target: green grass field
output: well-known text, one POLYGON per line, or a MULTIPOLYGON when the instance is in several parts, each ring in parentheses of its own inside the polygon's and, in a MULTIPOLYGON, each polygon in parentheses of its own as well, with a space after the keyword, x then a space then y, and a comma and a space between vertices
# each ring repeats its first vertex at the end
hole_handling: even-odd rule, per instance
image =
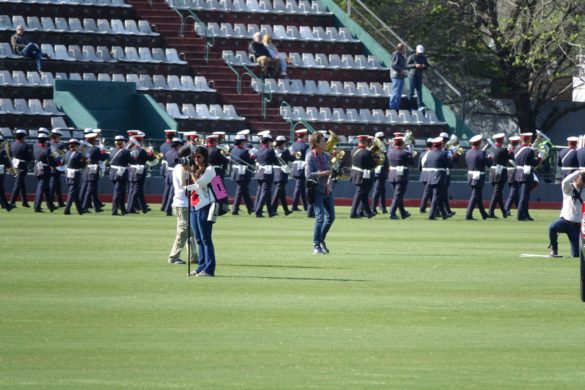
MULTIPOLYGON (((453 388, 489 389, 532 388, 584 389, 585 307, 579 300, 578 259, 520 258, 519 253, 547 253, 547 225, 558 216, 558 211, 532 211, 536 223, 520 223, 512 220, 464 221, 462 210, 450 221, 428 221, 417 213, 408 221, 389 221, 384 215, 371 220, 350 220, 348 208, 337 208, 338 217, 327 241, 332 253, 326 256, 311 255, 312 221, 298 214, 262 220, 246 216, 220 218, 214 229, 218 265, 215 278, 187 278, 186 267, 166 264, 175 229, 175 218, 164 217, 159 213, 114 218, 106 214, 64 217, 61 213, 36 215, 29 209, 19 208, 10 213, 0 212, 0 387, 13 389, 148 388, 230 389, 235 388, 296 389, 453 388)), ((560 238, 560 253, 568 256, 568 240, 560 238)))

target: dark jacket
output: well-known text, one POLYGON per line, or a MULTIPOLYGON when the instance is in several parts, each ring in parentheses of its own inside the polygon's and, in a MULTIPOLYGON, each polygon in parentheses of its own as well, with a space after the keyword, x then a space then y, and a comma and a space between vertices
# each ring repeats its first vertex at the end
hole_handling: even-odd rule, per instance
POLYGON ((239 183, 251 180, 251 176, 252 174, 251 170, 255 163, 254 161, 250 156, 249 150, 243 147, 235 146, 231 151, 231 160, 232 164, 231 177, 234 181, 239 183))
POLYGON ((394 79, 403 79, 407 75, 406 64, 406 60, 404 56, 401 52, 396 51, 392 53, 391 64, 391 72, 390 77, 394 79))
POLYGON ((429 170, 427 177, 428 183, 431 185, 439 185, 443 186, 447 184, 447 177, 446 170, 452 166, 452 161, 449 159, 447 151, 445 151, 435 148, 433 148, 427 155, 426 165, 425 168, 429 170))
POLYGON ((468 172, 468 184, 473 187, 483 187, 485 180, 485 168, 491 165, 490 161, 487 157, 487 153, 475 147, 474 147, 468 151, 465 156, 468 172))
POLYGON ((129 151, 124 148, 116 149, 111 152, 110 169, 110 178, 112 181, 121 180, 125 181, 128 180, 128 170, 123 168, 124 173, 120 175, 118 170, 111 166, 122 167, 128 167, 131 160, 131 156, 129 151))
POLYGON ((510 155, 507 149, 501 146, 496 146, 492 159, 492 166, 490 170, 489 179, 492 184, 498 183, 503 185, 506 181, 507 177, 507 168, 510 157, 510 155))
POLYGON ((278 163, 280 167, 275 170, 274 175, 274 181, 277 182, 284 182, 284 183, 288 182, 288 174, 290 173, 290 169, 288 163, 295 161, 295 157, 291 155, 289 150, 284 148, 279 150, 278 147, 275 151, 275 155, 279 158, 278 163))
POLYGON ((515 178, 516 182, 523 183, 529 183, 533 181, 533 168, 539 163, 535 156, 535 152, 532 147, 523 145, 515 152, 515 164, 516 162, 515 178))
POLYGON ((413 53, 408 57, 406 65, 408 69, 410 76, 414 76, 422 78, 424 71, 430 66, 424 54, 419 54, 413 53), (422 65, 426 66, 423 68, 416 68, 417 64, 422 65))
POLYGON ((358 147, 352 154, 352 167, 350 175, 351 182, 357 185, 359 185, 365 182, 369 181, 373 178, 373 174, 371 171, 376 167, 376 163, 373 157, 372 153, 369 149, 362 147, 358 147), (369 173, 365 172, 369 171, 369 173))
POLYGON ((395 147, 387 152, 387 159, 389 166, 389 172, 388 181, 394 183, 401 183, 408 182, 409 178, 409 171, 408 167, 413 164, 413 159, 412 154, 401 148, 395 147), (396 168, 398 167, 404 167, 402 168, 396 168))
POLYGON ((260 43, 253 41, 249 43, 248 50, 249 54, 252 54, 257 58, 264 56, 271 58, 272 58, 268 50, 263 43, 260 43))
POLYGON ((26 45, 30 43, 30 42, 25 36, 17 35, 19 34, 14 34, 11 38, 11 45, 13 50, 16 54, 20 53, 20 51, 26 47, 26 45))
POLYGON ((256 159, 260 166, 260 168, 257 172, 255 176, 256 180, 267 180, 272 181, 274 176, 274 171, 273 166, 278 164, 275 152, 272 148, 262 145, 258 150, 256 155, 256 159))

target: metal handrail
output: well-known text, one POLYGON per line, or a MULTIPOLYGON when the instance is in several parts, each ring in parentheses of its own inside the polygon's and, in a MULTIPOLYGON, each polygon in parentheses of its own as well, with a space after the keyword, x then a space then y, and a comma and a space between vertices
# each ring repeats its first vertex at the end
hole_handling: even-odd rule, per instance
MULTIPOLYGON (((182 0, 171 0, 168 4, 171 9, 179 16, 180 20, 180 25, 179 36, 182 37, 184 36, 185 26, 188 20, 192 19, 194 23, 193 28, 194 33, 198 33, 196 25, 198 24, 200 25, 200 29, 203 33, 203 37, 205 38, 204 53, 204 61, 207 63, 209 59, 209 49, 215 45, 215 36, 212 35, 204 22, 195 14, 191 8, 185 6, 185 7, 178 8, 175 4, 182 0), (182 11, 186 11, 190 14, 185 17, 182 11)), ((149 0, 150 5, 152 6, 152 0, 149 0)))
POLYGON ((315 130, 313 126, 309 123, 303 119, 296 121, 293 120, 292 117, 293 108, 287 101, 283 100, 280 105, 279 111, 282 107, 286 107, 290 108, 291 112, 291 116, 289 119, 285 119, 290 125, 290 139, 294 139, 294 132, 297 126, 300 125, 304 126, 311 134, 315 132, 315 130))
MULTIPOLYGON (((245 72, 240 79, 240 84, 242 80, 243 81, 245 76, 249 76, 251 80, 254 79, 260 85, 261 89, 261 101, 262 117, 265 119, 267 115, 267 104, 272 101, 273 97, 272 91, 266 90, 264 80, 259 77, 249 68, 244 64, 241 65, 245 72)), ((241 93, 241 85, 237 88, 239 88, 241 93)))
MULTIPOLYGON (((347 9, 346 13, 355 20, 360 20, 360 25, 373 35, 384 48, 392 53, 397 42, 402 42, 409 51, 413 50, 411 46, 385 23, 370 9, 360 0, 346 0, 347 9), (356 3, 360 8, 356 7, 356 3), (375 21, 377 25, 372 22, 375 21)), ((446 104, 461 104, 461 116, 465 118, 465 99, 462 93, 437 70, 431 66, 430 70, 433 73, 428 75, 426 83, 427 87, 446 104), (450 95, 451 92, 455 97, 450 95)))

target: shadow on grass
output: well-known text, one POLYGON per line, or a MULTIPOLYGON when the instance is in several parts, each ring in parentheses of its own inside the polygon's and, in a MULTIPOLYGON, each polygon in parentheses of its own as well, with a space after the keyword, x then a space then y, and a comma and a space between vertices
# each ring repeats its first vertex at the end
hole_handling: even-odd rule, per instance
POLYGON ((370 280, 348 279, 342 279, 322 278, 300 277, 287 277, 265 276, 239 276, 221 275, 220 278, 231 278, 254 279, 262 279, 285 280, 311 281, 340 282, 370 282, 370 280))
POLYGON ((244 267, 273 268, 280 268, 303 269, 350 269, 346 267, 334 267, 326 266, 328 267, 308 266, 296 266, 280 265, 266 264, 268 265, 256 264, 222 264, 222 266, 229 267, 244 267))

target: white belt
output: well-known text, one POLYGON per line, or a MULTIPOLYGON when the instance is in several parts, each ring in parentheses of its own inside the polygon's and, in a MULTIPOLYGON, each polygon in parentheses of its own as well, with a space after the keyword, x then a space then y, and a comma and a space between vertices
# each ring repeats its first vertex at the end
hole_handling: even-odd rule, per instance
POLYGON ((21 160, 17 158, 13 158, 12 161, 12 166, 13 164, 14 168, 18 168, 18 164, 19 165, 21 161, 25 161, 23 160, 21 160))
POLYGON ((130 167, 137 169, 143 168, 146 166, 144 165, 130 165, 130 167))
POLYGON ((365 173, 366 172, 371 172, 371 169, 362 169, 357 167, 353 167, 350 169, 355 170, 359 172, 365 173))
POLYGON ((393 171, 402 170, 406 170, 409 168, 406 166, 397 166, 395 167, 393 166, 388 168, 390 169, 388 170, 393 171))
POLYGON ((39 166, 45 167, 49 166, 49 164, 43 163, 39 161, 40 162, 36 162, 36 165, 39 166))
POLYGON ((468 171, 468 174, 477 175, 481 175, 486 173, 482 171, 481 171, 468 171))
POLYGON ((212 167, 215 169, 223 169, 222 166, 213 165, 212 167))
POLYGON ((494 165, 496 166, 491 166, 490 168, 491 170, 495 170, 499 168, 501 169, 506 168, 502 165, 494 165))
POLYGON ((175 167, 172 167, 168 166, 165 168, 169 171, 174 171, 175 167))
POLYGON ((446 169, 444 168, 422 168, 422 171, 429 172, 446 171, 446 169))
POLYGON ((579 169, 579 167, 561 167, 561 170, 575 170, 579 169))
POLYGON ((127 167, 112 165, 111 164, 111 168, 115 169, 126 168, 127 168, 127 167))

